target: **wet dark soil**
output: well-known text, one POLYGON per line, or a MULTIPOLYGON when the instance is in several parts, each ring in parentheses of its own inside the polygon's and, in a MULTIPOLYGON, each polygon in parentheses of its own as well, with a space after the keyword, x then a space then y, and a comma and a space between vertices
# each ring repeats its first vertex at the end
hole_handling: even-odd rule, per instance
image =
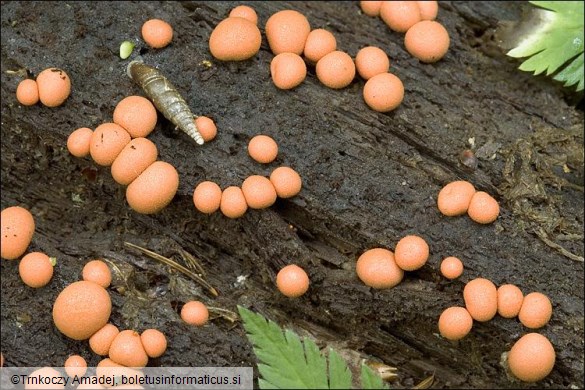
POLYGON ((354 56, 360 48, 370 44, 383 48, 391 57, 391 71, 400 77, 406 89, 403 105, 389 114, 376 113, 365 106, 361 95, 364 82, 358 78, 343 90, 330 90, 319 83, 311 66, 304 84, 289 92, 276 89, 270 79, 269 66, 272 55, 264 38, 259 55, 238 64, 215 61, 207 50, 209 33, 237 2, 2 2, 1 207, 21 205, 31 210, 38 228, 28 251, 43 251, 59 259, 52 282, 44 288, 33 290, 19 281, 17 261, 1 261, 1 349, 9 366, 61 366, 69 354, 80 353, 94 366, 99 360, 84 342, 71 341, 56 330, 51 319, 52 301, 66 285, 79 279, 82 267, 89 259, 104 258, 114 270, 112 323, 123 329, 160 328, 169 338, 168 352, 150 364, 169 366, 252 366, 256 361, 241 325, 219 309, 207 327, 193 328, 183 323, 177 313, 184 302, 197 298, 212 307, 236 313, 240 304, 341 351, 347 358, 376 360, 399 369, 393 387, 411 387, 434 374, 436 388, 583 388, 583 358, 583 112, 568 103, 566 93, 548 79, 517 71, 518 61, 506 57, 494 36, 499 22, 520 17, 520 2, 442 2, 438 16, 452 36, 448 55, 437 64, 421 64, 404 50, 402 34, 391 32, 380 19, 361 15, 357 2, 255 2, 261 27, 275 11, 291 8, 306 14, 313 28, 326 28, 335 34, 339 48, 354 56), (215 140, 199 147, 161 118, 149 139, 156 143, 160 158, 173 164, 180 174, 180 188, 172 203, 157 215, 140 215, 128 208, 124 188, 113 181, 108 169, 68 154, 65 141, 72 130, 112 121, 113 108, 123 97, 143 93, 125 74, 126 61, 117 56, 122 40, 135 41, 144 61, 160 69, 183 94, 195 114, 213 117, 220 132, 215 140), (475 323, 470 335, 456 343, 438 337, 437 318, 446 307, 463 304, 462 292, 465 282, 477 277, 489 278, 497 285, 514 282, 526 293, 539 290, 550 297, 555 311, 549 325, 536 331, 549 337, 558 355, 553 373, 537 384, 522 384, 508 377, 499 360, 518 338, 529 331, 515 319, 496 318, 486 323, 475 323), (215 180, 222 188, 240 184, 250 174, 267 175, 278 165, 291 165, 303 176, 303 190, 298 196, 232 220, 217 213, 205 216, 193 209, 192 188, 202 180, 215 180), (432 251, 428 263, 391 290, 373 291, 355 277, 355 259, 372 246, 393 249, 399 239, 409 233, 425 237, 432 251), (501 204, 501 215, 493 225, 478 225, 466 217, 446 218, 436 210, 436 196, 442 185, 461 178, 494 195, 501 204), (34 77, 47 67, 62 67, 72 79, 72 94, 62 107, 22 106, 15 100, 16 85, 27 75, 34 77), (216 297, 187 277, 129 247, 127 241, 183 263, 181 249, 193 255, 207 271, 206 279, 220 294, 216 297), (275 289, 274 278, 280 266, 295 262, 308 270, 312 288, 298 300, 285 298, 275 289), (170 21, 176 34, 171 45, 161 50, 148 49, 139 37, 143 21, 156 17, 170 21), (248 158, 246 142, 259 132, 273 136, 281 148, 276 161, 264 167, 248 158), (441 258, 458 255, 466 266, 462 278, 449 282, 438 273, 441 258), (478 157, 478 168, 472 171, 460 162, 460 152, 471 148, 478 157))

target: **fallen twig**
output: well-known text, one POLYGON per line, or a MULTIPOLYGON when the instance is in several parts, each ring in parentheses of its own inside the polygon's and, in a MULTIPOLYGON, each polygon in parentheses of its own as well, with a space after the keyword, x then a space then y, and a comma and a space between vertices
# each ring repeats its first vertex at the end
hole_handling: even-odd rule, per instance
POLYGON ((130 248, 135 249, 152 258, 159 261, 184 274, 200 284, 208 290, 212 295, 216 297, 219 295, 216 289, 207 282, 200 276, 183 266, 168 258, 134 244, 128 242, 124 242, 124 245, 130 248))
POLYGON ((584 262, 584 257, 576 255, 567 250, 560 245, 549 239, 546 233, 541 229, 539 229, 534 231, 540 239, 547 245, 552 248, 558 250, 562 254, 570 259, 575 261, 584 262))

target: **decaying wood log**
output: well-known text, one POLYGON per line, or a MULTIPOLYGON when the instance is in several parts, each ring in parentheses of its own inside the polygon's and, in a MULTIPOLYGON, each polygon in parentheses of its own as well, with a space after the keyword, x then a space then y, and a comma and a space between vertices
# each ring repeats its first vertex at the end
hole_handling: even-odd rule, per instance
POLYGON ((320 84, 311 65, 306 80, 292 91, 279 90, 271 83, 269 65, 273 56, 264 37, 259 54, 242 63, 224 63, 211 58, 207 40, 213 28, 238 2, 70 2, 2 2, 2 171, 2 209, 18 203, 30 209, 38 226, 29 251, 43 251, 59 258, 54 278, 47 287, 32 291, 19 280, 16 261, 2 261, 2 350, 8 365, 30 366, 61 365, 69 354, 79 353, 95 366, 99 360, 84 342, 70 341, 54 328, 51 317, 52 302, 64 286, 79 279, 85 261, 101 257, 116 265, 111 293, 114 307, 111 322, 124 329, 158 328, 168 336, 169 350, 153 363, 168 366, 253 366, 256 361, 242 328, 220 315, 206 327, 194 329, 181 322, 177 309, 187 300, 199 299, 214 307, 234 311, 241 304, 326 345, 397 368, 395 387, 410 387, 434 374, 435 387, 514 387, 499 359, 526 330, 518 321, 498 317, 486 323, 475 323, 470 335, 455 344, 438 336, 437 319, 448 306, 463 305, 462 290, 465 282, 480 276, 499 284, 514 283, 526 293, 539 290, 550 297, 555 311, 548 326, 537 331, 549 337, 558 355, 554 371, 535 387, 583 388, 583 263, 569 258, 542 237, 578 258, 583 256, 583 112, 568 104, 558 86, 546 79, 517 71, 518 61, 506 57, 493 34, 500 21, 518 18, 522 4, 510 2, 441 2, 438 19, 452 35, 448 56, 436 64, 422 64, 405 52, 402 34, 390 31, 380 19, 361 15, 358 2, 254 2, 261 30, 269 16, 280 9, 295 9, 306 15, 313 28, 326 28, 336 36, 339 48, 353 56, 365 45, 379 46, 390 55, 391 71, 402 79, 406 92, 402 106, 387 115, 368 110, 361 97, 364 81, 358 78, 344 90, 331 90, 320 84), (65 141, 72 130, 112 121, 113 108, 124 96, 144 94, 124 73, 129 60, 120 60, 117 49, 123 40, 137 41, 136 50, 148 64, 160 68, 181 92, 195 115, 211 116, 219 127, 217 139, 198 147, 161 117, 150 139, 157 144, 160 159, 172 163, 180 173, 180 190, 171 204, 159 214, 145 216, 131 211, 124 199, 124 188, 114 182, 108 169, 68 154, 65 141), (204 215, 196 211, 191 200, 194 186, 202 180, 213 180, 223 188, 239 184, 250 174, 267 175, 279 165, 292 166, 303 178, 303 192, 266 210, 252 210, 234 221, 219 214, 204 215), (391 290, 375 291, 363 285, 355 276, 355 260, 364 250, 378 246, 393 249, 400 237, 415 233, 425 238, 431 249, 430 261, 419 271, 407 273, 403 282, 391 290), (493 225, 478 225, 466 217, 446 218, 436 210, 436 196, 442 185, 461 178, 494 195, 501 204, 501 215, 493 225), (72 94, 62 107, 19 106, 13 93, 27 71, 32 78, 49 66, 64 68, 72 79, 72 94), (206 281, 220 293, 216 298, 191 280, 123 244, 127 241, 181 262, 181 249, 193 255, 206 268, 206 281), (295 300, 280 296, 273 281, 278 268, 291 262, 305 267, 312 281, 308 294, 295 300), (170 21, 176 33, 170 46, 159 50, 148 49, 139 37, 142 22, 155 17, 170 21), (271 135, 279 144, 279 157, 271 165, 256 164, 247 154, 247 140, 260 133, 271 135), (459 256, 466 266, 462 278, 449 282, 438 273, 442 257, 459 256), (471 171, 458 160, 466 148, 476 152, 479 167, 471 171))

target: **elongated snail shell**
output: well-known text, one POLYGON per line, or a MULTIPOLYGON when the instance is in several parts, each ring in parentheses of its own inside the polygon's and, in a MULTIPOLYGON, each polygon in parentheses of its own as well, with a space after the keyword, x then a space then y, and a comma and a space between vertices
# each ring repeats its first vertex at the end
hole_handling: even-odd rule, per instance
POLYGON ((155 106, 164 116, 181 130, 190 136, 197 144, 202 145, 204 141, 194 121, 194 116, 186 102, 178 91, 160 71, 139 61, 133 61, 128 64, 127 71, 128 76, 134 80, 144 91, 148 97, 152 100, 155 106))

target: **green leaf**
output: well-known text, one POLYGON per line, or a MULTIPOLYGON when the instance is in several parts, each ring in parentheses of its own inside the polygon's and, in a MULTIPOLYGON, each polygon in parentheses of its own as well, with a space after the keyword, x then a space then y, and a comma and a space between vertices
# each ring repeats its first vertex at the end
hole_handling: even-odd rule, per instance
POLYGON ((366 365, 362 363, 361 370, 361 383, 363 389, 386 389, 388 388, 384 383, 380 376, 378 375, 371 369, 366 365))
MULTIPOLYGON (((260 389, 321 389, 350 389, 352 382, 351 373, 343 360, 334 350, 330 349, 328 359, 320 352, 315 342, 308 338, 301 339, 294 332, 287 330, 283 332, 277 324, 238 305, 239 314, 242 318, 244 328, 259 361, 258 368, 261 377, 258 381, 260 389)), ((362 389, 387 389, 381 377, 366 366, 361 367, 362 389)))
POLYGON ((582 53, 577 57, 563 70, 553 77, 555 80, 566 83, 563 86, 568 87, 572 85, 577 84, 576 90, 580 91, 584 89, 584 82, 583 71, 584 67, 585 53, 582 53))
POLYGON ((259 381, 259 388, 264 389, 279 389, 279 388, 274 386, 270 383, 260 378, 258 381, 259 381))
POLYGON ((248 337, 254 346, 254 351, 261 363, 258 368, 263 380, 259 384, 261 388, 288 388, 292 389, 301 388, 327 388, 326 365, 326 360, 319 352, 313 341, 305 340, 304 348, 299 337, 294 332, 287 330, 284 334, 278 325, 271 321, 242 307, 238 306, 248 337), (315 356, 315 349, 319 357, 315 356))
POLYGON ((349 389, 352 384, 352 378, 351 373, 348 368, 344 360, 334 350, 330 348, 328 356, 329 358, 329 389, 349 389))
MULTIPOLYGON (((314 371, 307 373, 312 376, 312 382, 317 384, 318 388, 328 388, 327 365, 327 359, 320 353, 319 349, 313 340, 308 338, 304 338, 304 343, 306 359, 309 366, 314 368, 314 371)), ((292 333, 293 332, 287 331, 288 332, 292 333)))
POLYGON ((538 7, 545 9, 542 23, 534 28, 532 32, 521 41, 517 47, 509 51, 507 55, 515 58, 528 57, 520 66, 520 70, 533 72, 537 75, 546 71, 546 75, 550 75, 560 69, 560 73, 553 79, 564 82, 566 86, 578 84, 578 89, 583 83, 583 65, 578 56, 584 52, 584 1, 531 1, 530 3, 538 7), (566 64, 572 60, 571 64, 566 64))
POLYGON ((528 1, 532 4, 538 7, 546 9, 557 12, 563 12, 574 11, 578 12, 580 8, 579 7, 578 1, 528 1))

